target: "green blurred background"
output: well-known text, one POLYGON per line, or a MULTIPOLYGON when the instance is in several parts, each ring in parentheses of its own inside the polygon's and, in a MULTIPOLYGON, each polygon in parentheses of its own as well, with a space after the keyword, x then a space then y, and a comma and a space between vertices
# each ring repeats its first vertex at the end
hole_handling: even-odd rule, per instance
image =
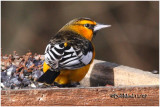
POLYGON ((97 33, 97 35, 93 41, 95 45, 96 49, 96 59, 98 59, 116 63, 150 71, 155 70, 159 70, 159 1, 146 1, 142 2, 138 1, 122 1, 118 2, 112 1, 96 1, 92 2, 88 1, 53 1, 47 2, 41 1, 33 2, 17 1, 19 2, 7 1, 1 1, 1 10, 2 14, 1 17, 2 49, 3 49, 2 54, 9 54, 16 50, 19 55, 25 54, 29 49, 34 53, 38 53, 43 54, 46 46, 48 43, 52 35, 54 35, 61 27, 74 18, 81 17, 88 17, 98 22, 106 24, 111 24, 112 27, 104 29, 97 33))

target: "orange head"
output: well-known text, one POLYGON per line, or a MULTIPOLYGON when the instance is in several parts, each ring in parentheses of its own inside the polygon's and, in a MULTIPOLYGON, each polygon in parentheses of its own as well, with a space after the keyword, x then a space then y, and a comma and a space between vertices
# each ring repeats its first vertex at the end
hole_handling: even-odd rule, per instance
POLYGON ((100 24, 94 21, 89 18, 78 18, 71 20, 71 21, 61 28, 59 32, 62 31, 72 31, 77 33, 89 40, 91 41, 93 37, 94 34, 99 30, 103 28, 109 27, 112 25, 108 25, 100 24))

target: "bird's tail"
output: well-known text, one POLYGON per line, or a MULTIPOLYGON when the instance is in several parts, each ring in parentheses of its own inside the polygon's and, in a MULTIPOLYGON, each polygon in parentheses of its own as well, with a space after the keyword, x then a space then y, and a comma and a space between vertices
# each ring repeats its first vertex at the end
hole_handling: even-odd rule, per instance
POLYGON ((49 69, 36 81, 49 84, 52 84, 56 78, 60 73, 61 72, 53 71, 50 69, 49 69))

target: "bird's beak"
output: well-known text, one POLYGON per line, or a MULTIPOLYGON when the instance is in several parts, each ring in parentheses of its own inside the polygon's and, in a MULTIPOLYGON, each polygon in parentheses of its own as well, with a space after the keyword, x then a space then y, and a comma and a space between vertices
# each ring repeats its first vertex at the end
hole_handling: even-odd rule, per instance
POLYGON ((98 31, 99 30, 107 27, 111 27, 111 25, 106 25, 97 23, 94 27, 94 32, 98 31))

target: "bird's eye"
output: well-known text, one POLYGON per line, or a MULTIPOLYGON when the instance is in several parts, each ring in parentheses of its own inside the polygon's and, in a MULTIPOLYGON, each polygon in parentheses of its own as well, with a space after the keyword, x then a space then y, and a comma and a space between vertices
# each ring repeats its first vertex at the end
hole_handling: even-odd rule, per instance
POLYGON ((91 25, 89 24, 84 24, 85 27, 90 28, 91 25))

